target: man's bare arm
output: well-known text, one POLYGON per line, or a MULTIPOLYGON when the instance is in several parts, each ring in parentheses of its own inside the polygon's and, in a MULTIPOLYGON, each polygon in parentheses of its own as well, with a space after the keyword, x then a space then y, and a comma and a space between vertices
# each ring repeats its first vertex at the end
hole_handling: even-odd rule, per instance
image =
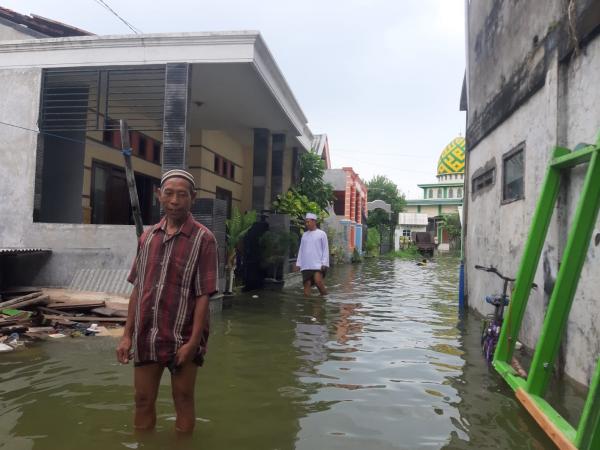
POLYGON ((129 353, 131 348, 135 317, 135 312, 136 310, 138 293, 137 286, 134 287, 130 297, 128 307, 128 313, 123 335, 116 349, 117 357, 118 361, 125 364, 129 362, 129 353))
POLYGON ((209 310, 209 295, 202 295, 196 298, 193 318, 192 333, 188 342, 181 346, 176 355, 176 364, 181 365, 186 362, 191 361, 194 357, 200 344, 205 325, 208 318, 209 310))

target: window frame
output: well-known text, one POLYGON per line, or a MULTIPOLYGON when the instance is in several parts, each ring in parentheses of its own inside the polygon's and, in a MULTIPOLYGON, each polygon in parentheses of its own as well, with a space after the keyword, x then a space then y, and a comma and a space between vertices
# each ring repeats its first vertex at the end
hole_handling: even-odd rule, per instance
POLYGON ((487 188, 492 186, 495 184, 496 172, 496 167, 494 166, 483 172, 479 174, 471 180, 471 191, 472 195, 476 195, 483 191, 487 188), (481 186, 477 186, 479 180, 483 180, 486 179, 486 182, 481 186), (487 182, 487 180, 488 179, 491 181, 487 182))
POLYGON ((525 198, 525 173, 526 169, 525 152, 525 142, 522 142, 507 152, 502 156, 502 168, 501 191, 501 205, 503 205, 526 199, 525 198), (522 156, 522 186, 521 195, 513 198, 506 198, 505 195, 506 169, 506 165, 508 161, 519 154, 523 155, 522 156))

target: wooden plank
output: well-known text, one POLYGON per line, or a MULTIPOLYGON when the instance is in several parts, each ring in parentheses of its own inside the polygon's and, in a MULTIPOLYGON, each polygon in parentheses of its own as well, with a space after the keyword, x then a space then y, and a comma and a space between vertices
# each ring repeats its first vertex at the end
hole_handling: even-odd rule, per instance
POLYGON ((68 316, 50 315, 44 314, 44 318, 48 320, 64 320, 64 319, 76 322, 106 322, 125 323, 127 319, 124 317, 108 317, 86 316, 68 316))
POLYGON ((50 308, 43 306, 38 306, 37 309, 38 310, 44 313, 46 313, 56 315, 61 315, 65 316, 70 315, 69 313, 62 311, 50 308))
POLYGON ((0 302, 0 309, 5 309, 3 308, 11 307, 15 304, 42 296, 42 292, 35 292, 30 294, 22 296, 16 297, 6 301, 0 302))
POLYGON ((105 307, 101 307, 99 308, 95 308, 90 311, 93 313, 101 316, 112 317, 127 317, 127 311, 114 309, 113 308, 105 307))
POLYGON ((52 302, 61 303, 72 303, 108 301, 124 302, 126 303, 128 299, 128 296, 107 293, 105 292, 77 291, 65 289, 53 288, 44 288, 43 293, 49 296, 52 302))
POLYGON ((0 291, 0 295, 5 296, 24 295, 32 293, 39 292, 41 293, 41 289, 37 287, 33 287, 21 286, 19 287, 5 288, 1 290, 0 291))
POLYGON ((35 298, 34 298, 16 303, 11 305, 12 310, 13 309, 20 309, 29 306, 42 304, 46 304, 49 300, 48 296, 43 295, 35 298))
POLYGON ((543 412, 532 398, 528 395, 526 391, 522 389, 517 389, 515 392, 517 398, 525 408, 560 450, 577 450, 575 446, 543 412))
POLYGON ((32 333, 53 333, 57 330, 54 329, 54 327, 29 327, 28 331, 32 333))
POLYGON ((104 307, 106 302, 102 301, 97 301, 95 302, 73 302, 63 303, 61 302, 51 303, 46 306, 49 308, 60 310, 90 309, 104 307))

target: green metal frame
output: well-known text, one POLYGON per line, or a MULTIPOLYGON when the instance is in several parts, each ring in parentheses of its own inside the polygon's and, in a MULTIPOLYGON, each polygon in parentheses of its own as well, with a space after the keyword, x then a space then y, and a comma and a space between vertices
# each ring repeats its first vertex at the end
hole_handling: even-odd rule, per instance
POLYGON ((576 429, 563 418, 543 398, 546 393, 558 352, 596 221, 600 204, 600 134, 596 143, 574 151, 559 147, 555 148, 542 188, 518 271, 509 309, 505 318, 494 358, 493 365, 517 394, 518 398, 560 448, 600 449, 600 364, 596 369, 579 423, 576 429), (533 282, 560 188, 560 172, 584 163, 589 163, 586 176, 548 307, 527 379, 519 378, 510 364, 533 282))

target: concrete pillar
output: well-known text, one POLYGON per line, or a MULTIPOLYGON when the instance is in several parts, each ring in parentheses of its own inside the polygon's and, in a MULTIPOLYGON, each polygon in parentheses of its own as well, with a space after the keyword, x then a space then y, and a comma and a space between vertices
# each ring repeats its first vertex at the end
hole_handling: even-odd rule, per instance
POLYGON ((300 176, 300 172, 299 170, 300 166, 299 161, 300 163, 300 151, 297 147, 293 147, 292 152, 292 177, 291 184, 292 186, 296 186, 298 184, 300 176))
POLYGON ((270 199, 272 203, 275 200, 277 196, 283 193, 283 172, 284 154, 286 138, 285 134, 273 134, 272 138, 271 175, 271 194, 270 199))
POLYGON ((271 144, 271 132, 267 129, 255 129, 254 134, 254 149, 252 195, 252 208, 260 212, 261 210, 268 209, 269 205, 267 202, 271 198, 268 195, 270 180, 270 173, 269 167, 271 144))
POLYGON ((188 169, 188 130, 190 95, 191 66, 187 63, 170 63, 166 65, 165 84, 163 139, 162 166, 163 173, 172 169, 188 169))

